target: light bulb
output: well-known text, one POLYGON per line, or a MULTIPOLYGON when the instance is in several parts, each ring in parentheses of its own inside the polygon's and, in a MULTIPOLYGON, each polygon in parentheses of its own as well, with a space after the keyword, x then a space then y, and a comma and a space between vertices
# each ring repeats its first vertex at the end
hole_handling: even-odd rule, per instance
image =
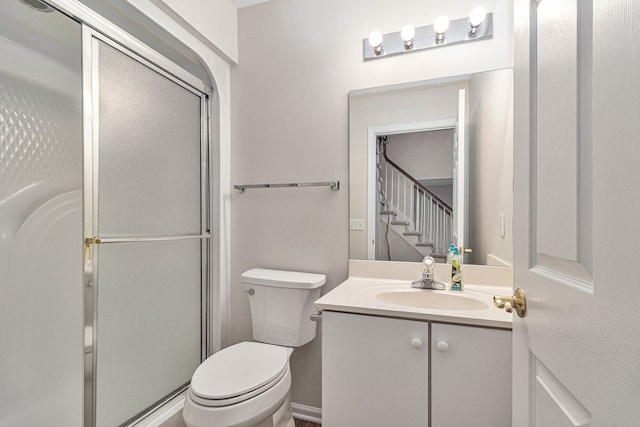
POLYGON ((434 30, 436 34, 441 35, 445 33, 449 27, 449 19, 445 16, 440 16, 442 17, 437 18, 434 24, 434 30))
POLYGON ((380 31, 375 30, 371 32, 368 38, 369 43, 373 49, 376 56, 381 55, 382 55, 383 51, 382 43, 383 37, 380 31))
POLYGON ((469 19, 470 25, 475 28, 477 27, 485 20, 487 13, 485 8, 481 6, 479 6, 475 8, 470 12, 469 19))
POLYGON ((406 24, 401 30, 400 35, 403 41, 403 46, 406 51, 413 49, 414 45, 415 29, 412 25, 406 24))
POLYGON ((402 40, 406 42, 410 42, 414 39, 415 33, 415 29, 412 25, 406 24, 401 30, 401 36, 402 40))
POLYGON ((371 32, 368 38, 368 41, 371 46, 375 48, 380 46, 382 43, 382 36, 381 32, 376 30, 371 32))

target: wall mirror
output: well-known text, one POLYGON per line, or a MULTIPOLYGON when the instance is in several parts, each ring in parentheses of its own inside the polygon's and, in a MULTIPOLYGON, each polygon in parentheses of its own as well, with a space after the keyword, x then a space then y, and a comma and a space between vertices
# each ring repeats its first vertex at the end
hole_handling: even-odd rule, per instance
POLYGON ((472 249, 465 257, 465 262, 474 264, 511 265, 513 248, 512 238, 513 186, 513 74, 510 68, 466 75, 383 87, 355 90, 349 93, 350 201, 350 258, 395 261, 419 261, 429 253, 439 262, 444 262, 450 244, 472 249))

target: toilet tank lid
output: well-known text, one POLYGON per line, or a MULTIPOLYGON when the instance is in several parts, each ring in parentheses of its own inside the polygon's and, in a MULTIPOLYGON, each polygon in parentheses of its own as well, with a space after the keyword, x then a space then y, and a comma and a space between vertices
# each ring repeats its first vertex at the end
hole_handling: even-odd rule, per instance
POLYGON ((326 283, 326 276, 322 274, 309 273, 301 272, 255 268, 243 273, 241 276, 244 283, 287 288, 310 289, 314 289, 319 287, 326 283))

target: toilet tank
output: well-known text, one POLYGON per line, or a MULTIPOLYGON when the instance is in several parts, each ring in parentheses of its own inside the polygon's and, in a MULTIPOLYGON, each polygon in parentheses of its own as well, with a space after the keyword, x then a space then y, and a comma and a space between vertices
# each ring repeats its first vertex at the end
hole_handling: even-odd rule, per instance
POLYGON ((299 347, 313 340, 316 334, 316 322, 311 321, 309 317, 312 313, 314 301, 320 297, 320 287, 326 283, 326 276, 322 274, 256 268, 244 272, 241 276, 244 287, 249 296, 252 320, 253 334, 254 339, 261 342, 290 347, 299 347))

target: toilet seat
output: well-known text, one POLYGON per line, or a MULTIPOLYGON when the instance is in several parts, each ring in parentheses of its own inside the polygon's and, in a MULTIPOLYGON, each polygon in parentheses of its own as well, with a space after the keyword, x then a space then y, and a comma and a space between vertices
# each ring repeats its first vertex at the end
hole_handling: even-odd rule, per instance
POLYGON ((198 367, 193 376, 189 390, 190 397, 194 402, 207 407, 219 407, 233 405, 252 398, 270 389, 284 377, 288 371, 288 352, 286 348, 263 343, 249 342, 243 342, 224 349, 208 358, 198 367))

